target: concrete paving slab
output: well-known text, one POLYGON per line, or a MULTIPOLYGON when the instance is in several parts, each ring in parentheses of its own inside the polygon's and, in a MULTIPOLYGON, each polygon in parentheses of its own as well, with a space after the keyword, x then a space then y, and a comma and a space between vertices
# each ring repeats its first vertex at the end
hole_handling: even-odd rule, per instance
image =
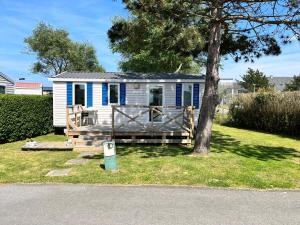
POLYGON ((87 163, 89 161, 86 159, 81 159, 83 158, 79 159, 71 159, 66 162, 65 165, 82 165, 87 163))
POLYGON ((22 148, 23 151, 44 151, 42 150, 51 151, 72 151, 73 149, 73 145, 69 145, 67 142, 38 142, 34 143, 26 143, 22 148))
POLYGON ((49 172, 45 175, 50 177, 63 176, 68 176, 71 170, 71 168, 67 168, 69 169, 57 169, 49 171, 49 172))

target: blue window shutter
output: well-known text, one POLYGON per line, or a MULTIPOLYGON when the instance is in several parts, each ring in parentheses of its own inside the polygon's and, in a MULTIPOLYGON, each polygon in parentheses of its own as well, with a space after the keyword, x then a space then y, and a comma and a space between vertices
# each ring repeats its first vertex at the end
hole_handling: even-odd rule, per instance
POLYGON ((197 109, 199 109, 199 83, 194 83, 193 88, 193 106, 197 109))
POLYGON ((176 84, 176 106, 182 106, 182 85, 183 84, 180 83, 176 84))
POLYGON ((108 83, 102 83, 102 105, 108 105, 108 83))
POLYGON ((93 83, 87 83, 87 107, 92 107, 93 105, 93 83))
POLYGON ((126 83, 120 83, 120 105, 126 105, 126 83))
POLYGON ((67 106, 72 106, 73 104, 73 98, 72 100, 73 94, 73 86, 72 82, 67 82, 67 106))

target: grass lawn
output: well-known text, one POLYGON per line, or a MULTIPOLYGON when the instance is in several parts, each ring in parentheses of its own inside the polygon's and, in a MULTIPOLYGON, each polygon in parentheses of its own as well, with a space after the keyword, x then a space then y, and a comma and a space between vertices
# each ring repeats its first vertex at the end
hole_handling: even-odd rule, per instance
MULTIPOLYGON (((130 184, 167 184, 227 187, 268 188, 300 188, 300 140, 274 135, 222 126, 214 124, 212 144, 212 148, 209 157, 190 157, 191 147, 173 145, 169 146, 151 145, 152 146, 140 145, 135 146, 127 145, 118 145, 117 149, 120 171, 116 173, 105 172, 100 164, 103 164, 103 155, 97 155, 86 165, 72 166, 71 176, 63 177, 44 177, 50 169, 70 168, 63 164, 68 160, 78 156, 77 152, 24 152, 19 149, 26 141, 22 141, 0 145, 0 183, 59 183, 63 182, 72 183, 130 184)), ((52 141, 65 140, 64 136, 47 135, 34 139, 38 141, 52 141)))

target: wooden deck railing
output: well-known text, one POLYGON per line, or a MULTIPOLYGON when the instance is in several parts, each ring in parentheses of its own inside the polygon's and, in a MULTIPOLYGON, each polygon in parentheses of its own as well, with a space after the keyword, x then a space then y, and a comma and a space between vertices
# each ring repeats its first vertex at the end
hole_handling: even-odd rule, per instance
POLYGON ((114 137, 114 133, 123 127, 127 126, 131 123, 135 123, 137 125, 142 129, 147 129, 148 132, 152 132, 154 134, 157 132, 162 130, 172 123, 179 127, 183 131, 185 131, 189 133, 190 138, 193 138, 194 134, 194 107, 190 106, 185 107, 167 106, 151 106, 129 105, 124 106, 112 106, 112 137, 114 137), (128 119, 128 120, 120 124, 116 124, 116 120, 115 116, 117 112, 128 119), (137 115, 132 116, 125 112, 123 112, 127 109, 134 109, 138 111, 137 115), (146 113, 149 113, 149 121, 144 119, 141 121, 137 120, 146 113), (159 116, 166 118, 158 123, 153 120, 159 116), (170 115, 169 113, 171 109, 175 115, 170 115), (156 116, 153 114, 156 113, 156 116), (180 111, 178 114, 178 110, 180 111))
MULTIPOLYGON (((155 136, 156 133, 167 131, 171 128, 177 127, 176 131, 187 132, 190 138, 193 138, 194 134, 194 107, 190 106, 185 107, 167 106, 156 106, 134 105, 118 106, 120 105, 112 105, 111 108, 112 108, 111 135, 113 137, 115 136, 115 132, 119 132, 121 130, 125 130, 122 128, 134 129, 138 126, 140 131, 146 131, 153 134, 155 136), (116 114, 120 119, 120 117, 127 118, 126 122, 124 119, 116 121, 116 114), (153 121, 159 117, 163 118, 160 122, 153 121), (146 114, 149 114, 149 117, 140 118, 146 114), (130 113, 125 111, 129 109, 130 113)), ((70 106, 66 108, 66 125, 67 131, 76 131, 81 125, 82 119, 81 117, 84 110, 81 105, 76 105, 74 106, 70 106)))

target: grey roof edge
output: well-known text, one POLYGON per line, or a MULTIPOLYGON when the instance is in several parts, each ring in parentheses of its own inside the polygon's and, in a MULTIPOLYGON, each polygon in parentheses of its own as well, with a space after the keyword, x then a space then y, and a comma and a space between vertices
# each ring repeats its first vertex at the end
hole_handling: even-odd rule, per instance
POLYGON ((66 71, 51 77, 49 78, 54 79, 110 79, 114 80, 123 79, 133 80, 144 79, 154 79, 152 80, 161 79, 170 79, 168 80, 177 79, 205 79, 205 75, 201 74, 196 74, 174 73, 147 73, 125 72, 94 72, 74 71, 66 71))
POLYGON ((56 78, 58 76, 62 75, 68 71, 63 71, 63 72, 52 76, 49 78, 56 78))
POLYGON ((15 81, 6 75, 4 73, 0 72, 0 76, 1 76, 5 79, 12 83, 13 84, 15 84, 15 81))

